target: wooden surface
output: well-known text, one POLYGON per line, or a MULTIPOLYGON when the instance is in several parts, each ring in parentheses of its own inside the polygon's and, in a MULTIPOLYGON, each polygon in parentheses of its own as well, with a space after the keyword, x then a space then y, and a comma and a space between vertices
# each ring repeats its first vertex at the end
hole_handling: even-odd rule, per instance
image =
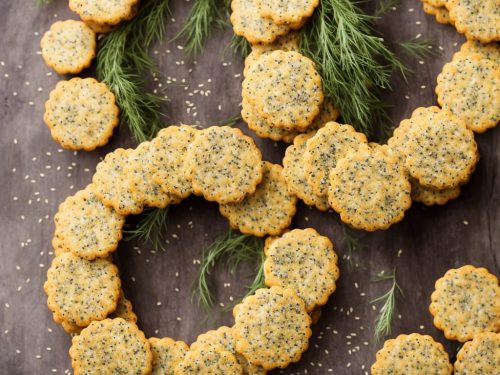
MULTIPOLYGON (((50 242, 53 231, 53 216, 60 202, 89 183, 97 162, 108 152, 120 146, 132 145, 126 129, 119 129, 108 146, 92 153, 63 151, 51 138, 42 120, 44 103, 59 77, 44 65, 39 54, 40 37, 56 19, 76 18, 67 8, 67 1, 57 0, 51 6, 37 8, 32 0, 22 2, 2 1, 0 5, 0 91, 2 95, 0 137, 0 226, 2 230, 0 253, 0 372, 7 374, 36 374, 65 373, 71 371, 68 353, 70 338, 52 319, 42 287, 53 255, 50 242)), ((486 267, 498 276, 500 259, 499 208, 500 129, 477 136, 481 160, 469 184, 464 187, 460 198, 444 207, 426 208, 417 203, 409 210, 404 221, 385 232, 359 235, 366 248, 355 257, 355 267, 350 269, 346 260, 340 260, 341 274, 337 291, 326 306, 319 324, 315 326, 310 348, 299 363, 276 373, 295 374, 364 374, 373 363, 375 354, 382 344, 373 340, 373 329, 379 306, 373 307, 369 301, 387 291, 389 284, 371 283, 372 278, 382 270, 389 272, 396 268, 399 282, 405 293, 405 298, 399 297, 392 335, 414 332, 429 334, 444 344, 452 357, 457 347, 433 327, 428 305, 434 282, 449 269, 469 263, 486 267)), ((167 336, 192 342, 198 334, 222 324, 231 324, 230 314, 204 322, 202 313, 191 299, 190 285, 197 270, 202 248, 227 229, 227 223, 218 213, 217 206, 197 198, 190 198, 171 209, 166 237, 168 241, 165 252, 154 253, 147 244, 121 243, 117 258, 126 294, 132 301, 141 327, 148 336, 167 336)), ((165 76, 152 84, 168 96, 165 123, 215 124, 237 113, 240 99, 242 62, 225 49, 232 31, 228 29, 212 37, 203 55, 194 64, 185 59, 175 42, 163 42, 153 52, 165 76)), ((410 115, 414 108, 435 104, 434 88, 436 76, 464 40, 452 27, 437 24, 433 17, 424 15, 417 0, 404 0, 397 10, 390 13, 379 25, 388 42, 420 36, 440 45, 441 55, 423 61, 406 60, 417 73, 407 83, 395 76, 394 91, 386 96, 395 123, 410 115)), ((300 228, 311 226, 332 239, 340 256, 346 252, 337 214, 320 213, 301 204, 292 226, 300 228)), ((226 303, 231 296, 239 296, 245 283, 244 271, 233 277, 221 269, 213 275, 218 303, 226 303)), ((192 2, 172 0, 172 18, 168 23, 168 40, 175 34, 192 2)), ((286 146, 263 140, 257 140, 266 160, 280 162, 286 146)), ((243 123, 242 130, 251 134, 243 123)))

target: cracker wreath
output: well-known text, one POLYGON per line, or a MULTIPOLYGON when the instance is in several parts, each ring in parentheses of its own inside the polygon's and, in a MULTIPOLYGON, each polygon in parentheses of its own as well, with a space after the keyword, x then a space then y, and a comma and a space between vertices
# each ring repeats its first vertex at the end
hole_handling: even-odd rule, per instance
MULTIPOLYGON (((370 142, 356 127, 338 121, 336 98, 324 90, 324 70, 317 62, 301 53, 297 32, 322 4, 311 0, 278 1, 232 0, 230 18, 235 33, 252 43, 252 53, 246 58, 242 91, 242 118, 258 136, 291 143, 281 166, 264 161, 253 139, 234 127, 215 126, 199 130, 189 125, 169 126, 134 149, 116 149, 97 165, 91 184, 59 205, 53 242, 55 253, 44 287, 54 320, 74 336, 69 353, 75 374, 99 373, 170 374, 262 374, 298 361, 309 345, 313 320, 336 288, 339 271, 332 241, 311 228, 288 231, 299 199, 321 210, 333 209, 347 225, 368 231, 385 230, 402 219, 414 200, 428 205, 443 204, 456 197, 475 169, 480 155, 473 135, 497 126, 500 116, 500 54, 498 46, 486 44, 498 40, 498 5, 492 0, 479 10, 479 1, 448 0, 442 3, 426 0, 426 9, 441 20, 447 19, 469 39, 438 76, 436 91, 439 106, 417 108, 408 119, 403 120, 385 146, 370 142), (203 334, 191 345, 169 338, 147 338, 138 328, 132 306, 122 292, 118 269, 111 256, 117 250, 126 216, 140 214, 146 207, 165 208, 193 194, 219 204, 221 214, 241 233, 267 238, 264 253, 265 286, 246 298, 233 309, 234 325, 203 334)), ((46 104, 45 120, 55 140, 65 148, 91 150, 106 143, 119 121, 115 95, 105 84, 91 79, 75 78, 59 83, 46 104)), ((106 33, 137 16, 138 0, 111 2, 101 0, 70 1, 70 8, 79 14, 83 22, 57 22, 42 39, 42 57, 58 73, 78 73, 90 65, 96 53, 96 33, 106 33)), ((376 374, 394 370, 402 357, 407 372, 426 371, 447 374, 453 369, 443 348, 429 337, 414 334, 387 341, 371 371, 376 374)), ((458 334, 451 321, 443 320, 440 297, 449 291, 437 289, 431 309, 437 327, 461 341, 476 340, 477 326, 458 334)), ((459 359, 464 363, 484 346, 498 341, 495 336, 479 337, 459 359)), ((486 331, 498 332, 498 306, 493 305, 493 323, 488 315, 484 318, 486 331)), ((495 299, 498 295, 498 281, 486 277, 495 299)))

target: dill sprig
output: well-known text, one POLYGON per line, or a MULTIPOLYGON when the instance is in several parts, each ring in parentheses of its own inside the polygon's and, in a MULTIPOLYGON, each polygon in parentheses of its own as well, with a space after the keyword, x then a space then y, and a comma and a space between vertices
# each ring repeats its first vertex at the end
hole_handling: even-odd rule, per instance
POLYGON ((145 243, 150 243, 155 251, 162 249, 164 249, 163 242, 164 237, 163 232, 167 224, 168 211, 168 207, 164 209, 159 209, 153 208, 148 210, 142 214, 140 219, 133 229, 124 230, 125 238, 126 241, 135 240, 145 243))
POLYGON ((400 0, 379 0, 378 3, 374 13, 374 16, 378 18, 382 17, 385 14, 400 4, 400 0))
POLYGON ((242 57, 243 58, 245 58, 250 54, 251 50, 251 45, 247 40, 247 39, 241 36, 234 34, 233 34, 230 42, 229 47, 233 52, 233 53, 242 57))
POLYGON ((424 39, 410 39, 408 40, 402 41, 398 43, 398 47, 408 56, 418 59, 422 59, 430 55, 437 55, 438 53, 434 48, 434 43, 424 39))
POLYGON ((394 53, 384 43, 383 38, 376 36, 373 25, 377 17, 364 13, 352 0, 322 0, 311 19, 301 32, 301 52, 315 61, 322 78, 325 96, 332 100, 339 108, 344 121, 353 125, 360 131, 372 136, 377 133, 377 125, 390 122, 383 103, 379 95, 381 90, 390 88, 389 80, 393 71, 398 71, 405 77, 407 69, 394 53))
POLYGON ((350 268, 352 269, 354 265, 354 256, 362 250, 363 250, 364 246, 358 239, 355 234, 354 230, 346 224, 342 222, 343 242, 347 249, 347 253, 344 258, 347 259, 350 268))
POLYGON ((389 280, 391 281, 391 288, 383 295, 370 301, 370 303, 375 303, 383 301, 383 304, 379 311, 376 321, 374 335, 377 341, 382 337, 389 335, 390 333, 396 305, 396 295, 398 291, 403 296, 405 295, 397 282, 396 277, 396 272, 395 268, 392 274, 385 274, 385 271, 380 272, 374 280, 374 282, 381 282, 389 280))
POLYGON ((227 126, 231 127, 235 125, 240 121, 242 120, 241 114, 238 113, 238 114, 231 116, 221 123, 222 126, 227 126))
POLYGON ((252 282, 248 287, 248 293, 252 293, 259 288, 263 286, 263 264, 264 260, 263 245, 262 239, 231 230, 226 233, 218 237, 211 245, 204 249, 200 267, 197 275, 193 283, 193 294, 196 294, 202 307, 207 311, 214 305, 213 294, 210 285, 210 278, 211 272, 217 264, 222 262, 228 269, 231 274, 235 273, 241 263, 248 262, 256 262, 255 276, 252 282))
POLYGON ((162 125, 161 105, 164 100, 161 96, 147 92, 145 88, 148 73, 157 73, 158 71, 154 62, 149 55, 149 49, 154 42, 162 39, 164 33, 166 16, 168 9, 168 0, 143 0, 137 15, 129 22, 122 23, 113 31, 100 39, 96 71, 98 79, 106 84, 115 95, 118 104, 121 110, 121 123, 128 126, 136 142, 142 142, 153 138, 162 125))
POLYGON ((187 55, 195 58, 202 50, 206 40, 215 29, 223 29, 227 24, 228 14, 226 8, 226 0, 195 0, 187 18, 179 33, 173 39, 181 38, 185 40, 184 46, 184 50, 187 55))

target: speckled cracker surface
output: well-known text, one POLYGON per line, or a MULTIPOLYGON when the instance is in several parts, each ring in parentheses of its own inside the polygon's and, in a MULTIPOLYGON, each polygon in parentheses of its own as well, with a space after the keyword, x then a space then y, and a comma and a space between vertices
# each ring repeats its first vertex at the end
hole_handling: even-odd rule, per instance
POLYGON ((134 323, 136 323, 138 319, 137 316, 133 311, 133 307, 131 302, 125 296, 123 290, 120 290, 120 296, 118 300, 116 309, 112 313, 107 316, 110 318, 122 318, 127 321, 134 323))
POLYGON ((322 88, 321 78, 312 61, 298 52, 277 50, 263 55, 250 67, 248 74, 243 83, 243 98, 253 104, 260 114, 276 127, 292 130, 305 129, 311 124, 319 112, 324 99, 322 88))
POLYGON ((411 205, 411 186, 406 172, 399 162, 397 156, 389 155, 381 150, 374 150, 364 147, 340 160, 330 174, 329 202, 333 209, 339 213, 343 222, 347 223, 355 228, 370 231, 383 230, 402 220, 405 212, 411 205))
POLYGON ((226 326, 221 326, 216 330, 212 330, 198 336, 195 342, 191 346, 191 350, 195 350, 200 347, 206 346, 206 345, 214 347, 223 347, 227 351, 234 355, 236 359, 243 369, 243 375, 263 375, 268 372, 262 367, 250 364, 243 355, 237 353, 235 348, 236 342, 231 328, 226 326))
POLYGON ((336 166, 338 161, 346 156, 348 153, 355 152, 363 145, 367 145, 367 140, 365 135, 356 131, 351 125, 342 125, 335 122, 330 122, 318 131, 312 138, 307 141, 306 150, 304 157, 304 169, 307 180, 315 194, 322 196, 327 195, 329 184, 329 175, 331 170, 336 166))
POLYGON ((447 203, 451 200, 455 199, 459 197, 461 191, 460 187, 456 187, 442 190, 435 190, 421 186, 416 180, 410 178, 411 186, 411 197, 413 201, 422 203, 427 206, 438 205, 443 205, 447 203))
POLYGON ((457 359, 454 366, 455 367, 454 372, 455 375, 476 375, 487 374, 496 375, 500 374, 500 333, 490 333, 477 334, 472 341, 466 342, 457 354, 457 359))
POLYGON ((497 68, 500 64, 500 47, 497 43, 483 44, 477 41, 466 41, 461 47, 460 52, 466 55, 475 54, 479 54, 483 58, 487 59, 496 64, 497 68))
POLYGON ((443 24, 453 24, 453 21, 450 19, 449 12, 446 7, 442 6, 437 7, 425 2, 423 4, 423 9, 425 13, 436 16, 435 17, 437 22, 443 24))
POLYGON ((411 126, 408 133, 408 140, 402 148, 406 160, 405 164, 411 176, 415 178, 423 186, 440 190, 455 187, 468 181, 478 161, 477 145, 472 131, 468 129, 463 121, 445 109, 434 114, 432 121, 427 121, 423 119, 416 119, 415 126, 411 126))
POLYGON ((233 330, 236 340, 236 350, 248 359, 250 363, 261 366, 268 370, 278 367, 284 368, 293 362, 299 361, 302 354, 308 347, 311 334, 311 319, 307 313, 304 303, 292 290, 279 287, 258 289, 255 294, 247 297, 238 305, 234 308, 233 313, 235 320, 233 330))
POLYGON ((123 215, 137 214, 143 211, 143 203, 135 187, 133 182, 126 173, 126 168, 129 163, 133 149, 123 149, 119 148, 106 155, 105 159, 97 165, 95 173, 92 180, 96 187, 96 194, 105 205, 112 207, 119 213, 123 215))
POLYGON ((443 331, 446 338, 463 342, 473 339, 475 335, 485 332, 500 332, 500 290, 497 277, 491 274, 484 268, 477 268, 469 264, 458 269, 449 269, 443 277, 436 281, 435 290, 432 294, 429 310, 434 317, 434 326, 443 331))
POLYGON ((124 374, 145 375, 151 373, 153 355, 148 341, 135 324, 119 318, 93 322, 77 336, 73 338, 71 347, 69 351, 75 375, 92 374, 124 374))
POLYGON ((319 4, 319 0, 256 0, 260 10, 260 13, 263 17, 271 19, 274 23, 287 25, 300 23, 303 19, 309 17, 313 14, 314 10, 319 4))
POLYGON ((232 0, 231 5, 232 12, 230 19, 235 34, 246 38, 251 44, 260 43, 272 43, 279 37, 286 34, 290 31, 290 27, 285 25, 278 25, 272 21, 261 16, 260 14, 260 10, 257 4, 257 0, 232 0))
POLYGON ((41 46, 42 56, 46 64, 60 74, 77 74, 86 68, 89 67, 96 54, 96 36, 94 31, 88 26, 84 22, 72 20, 56 21, 44 35, 41 40, 41 46))
POLYGON ((253 193, 263 177, 262 155, 252 139, 244 134, 238 129, 223 126, 221 127, 211 127, 200 132, 189 147, 187 157, 190 176, 194 193, 201 195, 209 201, 216 201, 221 204, 242 201, 246 195, 253 193))
POLYGON ((68 81, 60 81, 50 95, 49 99, 45 104, 44 121, 49 128, 53 139, 67 149, 90 151, 107 143, 119 121, 119 110, 115 103, 115 97, 105 84, 99 82, 92 78, 80 78, 76 77, 68 81))
POLYGON ((153 180, 160 185, 164 192, 173 194, 179 197, 184 198, 190 195, 192 191, 192 186, 187 171, 187 163, 186 158, 188 147, 194 140, 198 131, 192 127, 185 124, 180 126, 170 126, 161 130, 151 144, 153 151, 149 162, 150 168, 154 170, 153 180))
POLYGON ((54 218, 58 239, 60 239, 63 247, 68 249, 74 254, 80 257, 90 260, 100 257, 107 257, 111 252, 115 251, 122 236, 122 230, 125 220, 124 216, 117 213, 111 208, 104 205, 97 197, 95 193, 95 185, 91 184, 84 189, 78 192, 73 196, 68 197, 59 207, 58 211, 54 218))
POLYGON ((265 250, 266 258, 264 264, 265 285, 270 286, 278 286, 294 290, 304 302, 308 312, 313 311, 315 307, 324 305, 336 288, 336 282, 340 274, 337 264, 338 258, 333 249, 333 245, 327 237, 319 235, 313 228, 292 230, 274 241, 265 250))
POLYGON ((89 21, 101 24, 115 25, 124 20, 128 20, 136 13, 136 9, 139 4, 139 0, 70 0, 69 5, 70 9, 78 14, 83 21, 89 21))
POLYGON ((164 192, 160 184, 155 179, 156 173, 156 169, 151 166, 151 161, 154 157, 155 149, 150 142, 143 142, 129 154, 129 161, 124 168, 124 173, 136 194, 136 198, 146 206, 158 208, 164 208, 171 204, 175 204, 179 203, 181 199, 173 194, 164 192))
POLYGON ((447 0, 446 6, 450 12, 450 18, 453 21, 458 32, 466 35, 467 39, 474 40, 478 40, 484 43, 488 43, 496 41, 500 41, 500 2, 497 0, 447 0))
POLYGON ((117 267, 107 259, 98 259, 91 261, 80 258, 70 253, 64 253, 54 259, 47 273, 47 280, 43 286, 48 297, 47 303, 49 308, 54 314, 54 318, 56 322, 66 321, 84 328, 94 320, 102 320, 110 313, 116 309, 121 284, 117 267))
POLYGON ((245 58, 243 74, 245 77, 248 73, 250 68, 262 55, 276 50, 291 51, 299 51, 299 33, 294 31, 287 34, 276 39, 273 43, 267 44, 263 43, 253 44, 251 48, 251 53, 245 58))
POLYGON ((383 348, 376 353, 376 362, 371 366, 371 375, 421 375, 425 374, 442 375, 451 375, 453 370, 448 355, 441 344, 434 341, 431 336, 414 333, 409 335, 400 335, 394 339, 387 340, 384 344, 383 348))
POLYGON ((160 339, 154 337, 149 339, 153 356, 153 366, 151 374, 154 375, 174 375, 174 371, 178 364, 183 361, 189 349, 188 345, 181 341, 175 341, 170 338, 164 338, 160 339))
POLYGON ((212 374, 243 375, 242 368, 238 363, 234 355, 227 351, 222 346, 218 346, 203 344, 188 352, 184 359, 175 369, 174 375, 208 375, 212 374))
POLYGON ((288 189, 290 193, 294 194, 308 205, 313 206, 322 211, 327 211, 330 207, 326 196, 320 196, 314 193, 307 180, 304 168, 304 164, 303 157, 306 150, 306 141, 313 135, 307 134, 297 136, 294 140, 294 144, 287 148, 285 154, 283 161, 283 175, 287 184, 288 189))
POLYGON ((500 70, 497 63, 471 54, 467 55, 461 52, 454 56, 452 61, 444 65, 442 72, 437 77, 436 91, 438 102, 442 108, 448 110, 465 122, 468 128, 479 133, 496 126, 500 119, 500 70))
POLYGON ((292 219, 296 212, 296 196, 289 193, 287 186, 282 174, 283 169, 280 165, 264 162, 263 175, 263 179, 254 192, 246 197, 243 201, 236 203, 221 204, 219 208, 222 215, 228 219, 230 224, 233 229, 237 229, 244 234, 252 234, 256 236, 275 235, 281 234, 284 230, 290 226, 292 219))
POLYGON ((423 2, 435 7, 444 7, 446 4, 448 0, 420 0, 423 1, 423 2))

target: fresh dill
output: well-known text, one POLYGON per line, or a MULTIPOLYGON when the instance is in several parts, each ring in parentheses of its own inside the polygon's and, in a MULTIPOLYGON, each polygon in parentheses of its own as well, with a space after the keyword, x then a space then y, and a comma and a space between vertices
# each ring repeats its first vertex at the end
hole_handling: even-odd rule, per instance
POLYGON ((200 267, 192 287, 193 289, 193 294, 197 295, 201 305, 207 312, 213 305, 213 293, 211 289, 210 275, 216 265, 223 262, 231 274, 235 273, 241 263, 252 262, 256 263, 255 267, 256 275, 248 289, 248 293, 252 293, 263 285, 263 264, 264 260, 263 245, 263 240, 254 236, 242 234, 235 231, 231 230, 226 233, 218 237, 211 245, 204 249, 200 267))
POLYGON ((251 50, 251 45, 247 40, 247 39, 241 36, 234 34, 233 34, 230 42, 229 47, 233 52, 233 53, 242 57, 243 58, 245 58, 250 54, 251 50))
POLYGON ((165 29, 166 14, 169 10, 167 0, 144 0, 141 4, 137 15, 129 22, 122 23, 113 31, 102 38, 99 43, 96 72, 98 79, 106 84, 115 95, 118 104, 121 110, 121 123, 128 126, 136 142, 142 142, 153 138, 162 126, 162 120, 161 105, 164 100, 161 96, 145 91, 146 78, 148 73, 154 74, 158 72, 154 62, 149 55, 149 49, 154 42, 162 39, 165 29))
POLYGON ((374 280, 376 282, 391 281, 391 288, 383 295, 370 301, 370 303, 384 302, 379 311, 376 321, 374 335, 377 341, 391 333, 391 328, 396 306, 396 295, 398 291, 403 296, 405 295, 397 282, 396 275, 396 271, 395 268, 392 274, 385 274, 385 271, 380 272, 374 280))
POLYGON ((354 256, 362 250, 364 246, 359 241, 353 229, 346 224, 342 222, 343 242, 347 249, 347 254, 346 252, 345 258, 348 262, 350 268, 352 269, 354 265, 354 256))
POLYGON ((405 76, 407 70, 405 66, 398 58, 384 43, 383 38, 375 36, 374 23, 377 17, 366 14, 352 0, 322 0, 309 23, 301 31, 301 52, 315 62, 322 77, 325 96, 332 100, 339 108, 344 122, 354 125, 357 129, 371 136, 377 135, 377 125, 386 123, 390 121, 386 112, 386 108, 379 95, 381 90, 390 88, 390 76, 395 70, 405 76))
POLYGON ((240 114, 235 114, 237 115, 232 116, 221 123, 222 126, 227 126, 231 127, 235 125, 240 121, 242 120, 242 118, 240 114))
POLYGON ((163 232, 166 228, 168 215, 168 207, 164 209, 151 208, 142 214, 140 219, 133 229, 125 230, 124 231, 126 241, 133 240, 137 240, 146 243, 150 243, 155 251, 162 249, 164 249, 163 242, 164 239, 163 232))
POLYGON ((225 5, 225 0, 196 0, 193 5, 186 20, 180 31, 174 39, 180 38, 185 40, 184 47, 184 51, 188 56, 195 57, 201 52, 207 39, 215 29, 223 29, 227 24, 228 14, 225 5))
POLYGON ((378 18, 382 17, 383 15, 387 13, 394 8, 399 5, 401 1, 399 0, 379 0, 378 3, 374 13, 374 16, 378 18))
POLYGON ((434 43, 427 40, 421 39, 408 39, 410 40, 401 41, 397 45, 407 56, 412 57, 418 59, 422 59, 430 55, 435 55, 439 53, 434 48, 434 43))

